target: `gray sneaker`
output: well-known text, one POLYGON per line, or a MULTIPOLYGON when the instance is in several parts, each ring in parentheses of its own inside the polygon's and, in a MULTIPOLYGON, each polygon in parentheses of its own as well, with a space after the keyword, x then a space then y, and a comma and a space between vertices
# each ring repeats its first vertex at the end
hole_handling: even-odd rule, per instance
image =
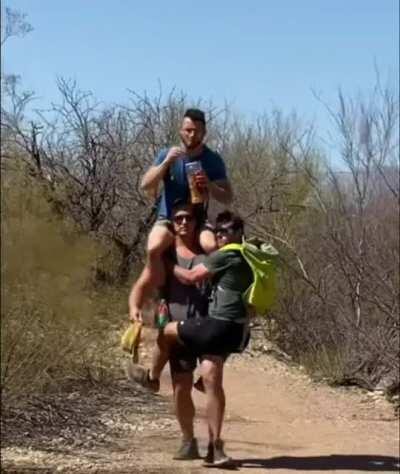
POLYGON ((198 446, 196 438, 191 439, 193 440, 183 440, 181 445, 176 453, 173 457, 174 460, 190 460, 199 459, 200 457, 198 449, 198 446))
POLYGON ((234 462, 231 457, 227 456, 224 451, 224 444, 222 440, 217 440, 213 445, 209 445, 207 455, 204 461, 204 466, 209 467, 234 467, 234 462))

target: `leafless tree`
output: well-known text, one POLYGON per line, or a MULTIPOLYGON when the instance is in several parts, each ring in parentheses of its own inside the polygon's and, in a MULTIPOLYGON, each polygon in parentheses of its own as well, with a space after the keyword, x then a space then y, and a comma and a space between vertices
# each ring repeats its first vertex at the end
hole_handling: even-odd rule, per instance
POLYGON ((2 30, 1 39, 1 46, 3 46, 7 40, 11 37, 16 36, 24 36, 32 31, 33 31, 33 27, 26 19, 27 15, 9 7, 5 7, 5 17, 0 24, 2 25, 1 32, 2 30))
MULTIPOLYGON (((279 304, 271 313, 278 326, 279 343, 299 361, 312 356, 336 381, 354 381, 372 389, 386 379, 393 381, 398 365, 399 322, 398 317, 399 258, 398 219, 399 213, 398 104, 392 91, 379 83, 369 100, 360 97, 352 99, 339 92, 337 109, 328 108, 336 128, 344 168, 339 172, 325 163, 323 152, 315 145, 314 128, 303 124, 294 114, 286 116, 277 110, 249 123, 233 114, 229 107, 218 109, 210 103, 197 102, 208 114, 210 144, 222 152, 228 167, 235 194, 234 207, 246 218, 248 232, 272 241, 279 248, 282 264, 280 275, 279 304)), ((155 216, 155 203, 141 194, 138 182, 160 149, 177 143, 180 121, 185 108, 195 102, 174 90, 165 95, 161 90, 155 97, 130 91, 127 104, 107 106, 98 103, 90 92, 82 91, 74 81, 58 79, 60 101, 28 120, 25 116, 25 108, 33 98, 32 94, 19 92, 16 81, 7 83, 7 99, 2 109, 2 158, 6 163, 22 161, 43 186, 56 211, 73 219, 83 231, 118 251, 111 274, 98 265, 97 276, 112 283, 126 281, 132 268, 143 258, 144 241, 155 216)))
MULTIPOLYGON (((382 87, 378 80, 374 93, 367 99, 360 97, 352 99, 339 92, 337 110, 328 107, 340 141, 340 152, 345 168, 339 172, 327 166, 325 175, 316 176, 306 170, 304 174, 314 192, 310 205, 303 215, 304 224, 297 224, 291 246, 281 238, 283 252, 293 253, 297 259, 287 260, 289 271, 285 276, 285 289, 280 316, 287 342, 298 356, 307 346, 309 353, 337 355, 336 363, 341 365, 339 378, 372 388, 386 380, 386 385, 398 386, 399 354, 399 220, 398 105, 392 88, 382 87)), ((297 168, 304 167, 296 154, 289 152, 297 168)))

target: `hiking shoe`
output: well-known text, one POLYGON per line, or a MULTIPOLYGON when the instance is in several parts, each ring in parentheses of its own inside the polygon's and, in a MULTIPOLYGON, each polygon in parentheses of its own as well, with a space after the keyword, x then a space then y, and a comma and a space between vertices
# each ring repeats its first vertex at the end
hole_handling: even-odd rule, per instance
POLYGON ((126 374, 129 380, 134 382, 151 391, 155 393, 159 391, 160 387, 160 383, 158 379, 153 379, 155 380, 150 379, 150 375, 149 370, 137 364, 134 364, 132 360, 129 360, 126 367, 126 374))
POLYGON ((183 440, 181 445, 176 453, 173 457, 174 460, 190 460, 199 459, 200 457, 198 449, 198 446, 196 438, 192 438, 191 440, 183 440))
POLYGON ((200 392, 205 393, 205 389, 203 380, 201 376, 200 376, 197 381, 193 384, 193 387, 200 392))
POLYGON ((224 444, 222 440, 218 440, 214 442, 213 451, 213 458, 212 462, 208 462, 207 457, 204 462, 204 466, 209 467, 234 467, 234 463, 231 457, 226 455, 223 448, 224 444))
POLYGON ((205 457, 204 459, 204 463, 205 465, 212 464, 214 461, 214 445, 213 443, 209 443, 207 448, 207 452, 205 457))

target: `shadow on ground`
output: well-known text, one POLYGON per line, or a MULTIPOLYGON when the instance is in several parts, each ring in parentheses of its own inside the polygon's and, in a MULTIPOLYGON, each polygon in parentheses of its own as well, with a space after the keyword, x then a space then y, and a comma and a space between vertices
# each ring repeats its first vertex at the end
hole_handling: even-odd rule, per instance
POLYGON ((347 470, 379 472, 399 472, 400 468, 400 459, 390 456, 368 455, 342 455, 332 454, 334 455, 302 457, 286 456, 264 459, 235 459, 236 468, 252 468, 281 469, 304 470, 304 471, 321 470, 331 471, 338 470, 347 470))

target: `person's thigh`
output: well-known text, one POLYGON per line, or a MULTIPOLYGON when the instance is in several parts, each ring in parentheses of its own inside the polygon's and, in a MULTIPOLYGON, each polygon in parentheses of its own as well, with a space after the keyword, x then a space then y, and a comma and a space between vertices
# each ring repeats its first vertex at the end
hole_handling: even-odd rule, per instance
POLYGON ((173 381, 183 379, 183 384, 186 380, 190 380, 193 384, 193 373, 197 365, 197 358, 184 348, 180 346, 181 347, 176 347, 171 351, 169 361, 171 376, 173 381))
POLYGON ((169 339, 178 339, 178 321, 170 321, 161 332, 161 336, 166 338, 169 339))
POLYGON ((148 238, 147 245, 147 251, 149 255, 155 253, 160 254, 170 246, 173 242, 175 237, 169 224, 168 226, 168 221, 160 221, 156 222, 150 231, 148 238))

